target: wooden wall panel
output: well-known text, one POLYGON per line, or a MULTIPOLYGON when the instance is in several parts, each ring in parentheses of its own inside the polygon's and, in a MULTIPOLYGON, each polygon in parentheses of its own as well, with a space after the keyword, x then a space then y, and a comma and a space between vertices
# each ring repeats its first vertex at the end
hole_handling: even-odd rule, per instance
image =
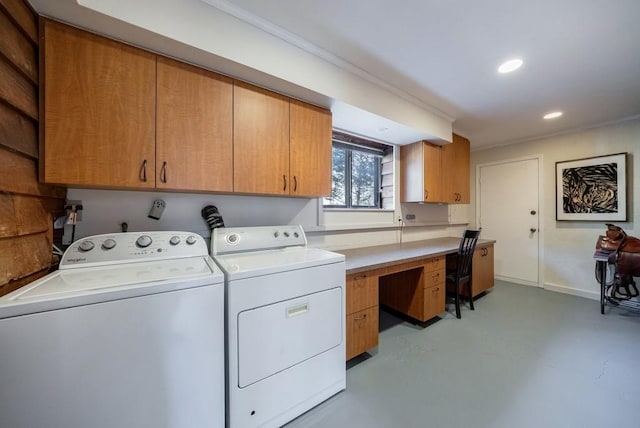
POLYGON ((36 85, 7 62, 0 57, 0 76, 3 76, 0 80, 0 99, 14 107, 34 119, 38 120, 38 98, 36 85))
POLYGON ((22 153, 33 158, 38 158, 38 140, 37 123, 4 104, 0 102, 0 145, 22 153))
POLYGON ((58 198, 66 198, 66 189, 42 184, 38 182, 36 163, 32 160, 13 152, 0 148, 0 179, 0 191, 36 196, 42 196, 58 198))
POLYGON ((13 26, 8 17, 0 10, 0 54, 2 54, 35 84, 38 84, 37 59, 37 54, 35 46, 30 41, 17 27, 13 26))
POLYGON ((34 44, 37 44, 38 40, 38 32, 37 17, 25 1, 21 0, 0 0, 0 9, 4 10, 11 19, 22 32, 29 37, 34 44))
POLYGON ((5 284, 50 267, 52 263, 52 238, 50 232, 44 232, 39 234, 0 239, 0 265, 4 267, 0 271, 0 284, 5 284))
POLYGON ((37 18, 24 0, 0 0, 0 296, 10 292, 44 275, 56 266, 56 258, 52 255, 53 232, 53 217, 63 214, 67 189, 42 184, 38 182, 38 71, 36 54, 38 49, 38 33, 37 18))

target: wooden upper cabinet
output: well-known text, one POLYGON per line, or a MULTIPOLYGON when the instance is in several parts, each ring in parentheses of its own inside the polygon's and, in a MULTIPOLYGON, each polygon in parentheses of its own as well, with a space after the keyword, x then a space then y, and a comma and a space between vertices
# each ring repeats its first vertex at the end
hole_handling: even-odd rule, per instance
POLYGON ((442 202, 442 147, 425 142, 419 142, 401 147, 401 202, 442 202))
POLYGON ((452 203, 466 204, 470 203, 470 144, 469 140, 454 133, 452 144, 447 144, 443 146, 442 159, 443 183, 443 202, 452 203))
POLYGON ((243 193, 289 195, 291 185, 289 177, 289 98, 242 82, 234 80, 234 191, 243 193))
POLYGON ((332 149, 332 117, 330 111, 295 100, 290 100, 290 178, 291 184, 290 195, 312 197, 327 196, 331 193, 332 149))
POLYGON ((41 25, 40 89, 41 93, 41 135, 40 180, 49 183, 139 188, 155 187, 155 132, 156 56, 136 48, 58 23, 43 19, 41 25))
POLYGON ((158 57, 157 72, 156 164, 156 188, 231 192, 233 188, 233 80, 227 77, 164 57, 158 57))

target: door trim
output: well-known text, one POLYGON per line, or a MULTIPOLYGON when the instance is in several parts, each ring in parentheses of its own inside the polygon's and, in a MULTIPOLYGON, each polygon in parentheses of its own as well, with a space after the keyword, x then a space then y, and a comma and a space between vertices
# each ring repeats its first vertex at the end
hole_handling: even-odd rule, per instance
MULTIPOLYGON (((543 187, 543 154, 532 154, 523 157, 511 158, 479 164, 476 164, 475 179, 475 225, 481 226, 480 220, 481 206, 481 193, 480 172, 482 167, 492 166, 517 162, 531 160, 537 160, 538 166, 537 170, 538 176, 538 218, 539 222, 538 227, 538 282, 537 284, 526 281, 519 281, 518 283, 537 286, 544 289, 544 265, 544 233, 545 227, 543 187)), ((498 275, 495 279, 501 279, 498 275)), ((517 281, 510 280, 512 283, 517 281)), ((499 245, 498 241, 495 245, 499 245)))

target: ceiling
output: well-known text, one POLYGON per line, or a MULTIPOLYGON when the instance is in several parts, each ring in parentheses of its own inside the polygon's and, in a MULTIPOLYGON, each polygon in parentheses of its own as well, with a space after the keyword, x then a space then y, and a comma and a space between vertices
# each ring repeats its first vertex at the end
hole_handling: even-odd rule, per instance
POLYGON ((477 1, 415 0, 396 1, 374 0, 345 1, 341 0, 222 0, 243 10, 243 15, 274 25, 285 34, 290 33, 358 68, 361 72, 394 88, 410 99, 427 104, 455 119, 454 131, 470 138, 474 149, 529 140, 545 136, 588 128, 640 115, 640 0, 540 0, 536 1, 492 0, 477 1), (512 74, 498 74, 497 68, 501 62, 516 57, 522 58, 525 64, 512 74), (553 110, 564 111, 562 118, 546 121, 541 116, 553 110))

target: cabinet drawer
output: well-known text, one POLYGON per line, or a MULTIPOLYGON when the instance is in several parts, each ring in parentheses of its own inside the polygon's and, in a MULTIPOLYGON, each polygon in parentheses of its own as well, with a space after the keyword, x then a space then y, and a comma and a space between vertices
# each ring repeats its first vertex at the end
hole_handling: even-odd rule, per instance
POLYGON ((443 267, 436 271, 427 271, 425 266, 424 279, 424 288, 432 287, 436 285, 444 284, 446 278, 444 266, 443 262, 443 267))
POLYGON ((424 319, 427 320, 432 318, 445 311, 445 294, 446 286, 443 284, 432 287, 426 288, 424 290, 424 319))
POLYGON ((378 306, 378 277, 365 272, 358 274, 348 275, 346 279, 346 313, 349 314, 374 306, 378 306))
POLYGON ((437 271, 441 270, 445 268, 445 256, 438 256, 440 257, 435 257, 427 260, 424 264, 424 271, 427 272, 437 271))
POLYGON ((378 305, 370 308, 348 315, 346 321, 346 359, 348 360, 378 345, 378 305))

